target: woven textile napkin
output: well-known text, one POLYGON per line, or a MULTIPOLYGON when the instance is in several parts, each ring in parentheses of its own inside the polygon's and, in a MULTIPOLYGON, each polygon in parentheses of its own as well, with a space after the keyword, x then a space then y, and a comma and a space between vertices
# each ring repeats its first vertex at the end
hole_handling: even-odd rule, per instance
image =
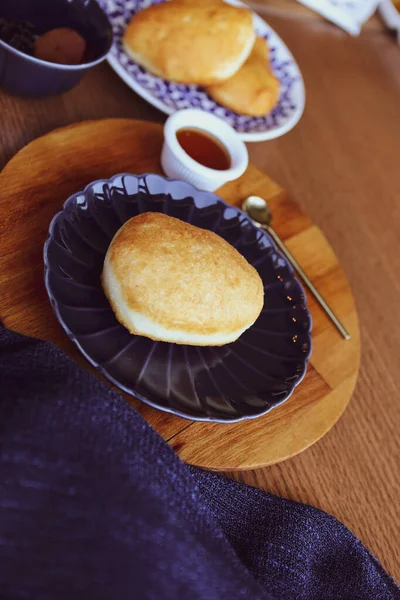
POLYGON ((400 600, 400 590, 375 559, 344 525, 322 511, 282 499, 211 473, 187 466, 129 404, 48 343, 28 339, 0 328, 0 599, 5 600, 262 600, 400 600))

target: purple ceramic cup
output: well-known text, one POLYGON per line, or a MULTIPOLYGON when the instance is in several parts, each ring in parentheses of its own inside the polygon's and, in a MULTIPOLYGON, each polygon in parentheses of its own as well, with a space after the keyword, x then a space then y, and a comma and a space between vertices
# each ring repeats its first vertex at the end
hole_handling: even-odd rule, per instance
POLYGON ((48 62, 36 58, 17 49, 0 39, 0 86, 14 94, 26 96, 43 96, 61 93, 71 89, 88 69, 103 61, 109 52, 112 42, 112 27, 106 15, 95 0, 0 0, 0 19, 15 23, 29 21, 34 27, 35 33, 39 35, 54 28, 67 27, 74 29, 84 37, 87 43, 87 61, 77 65, 67 65, 48 62))

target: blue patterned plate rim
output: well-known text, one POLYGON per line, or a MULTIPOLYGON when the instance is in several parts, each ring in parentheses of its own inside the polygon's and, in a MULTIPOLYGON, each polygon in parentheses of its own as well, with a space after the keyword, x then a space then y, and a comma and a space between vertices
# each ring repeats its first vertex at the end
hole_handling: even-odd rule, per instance
MULTIPOLYGON (((210 98, 204 89, 198 86, 179 84, 156 77, 129 58, 125 52, 122 43, 123 33, 132 15, 137 11, 166 0, 97 0, 108 16, 113 28, 114 41, 108 57, 109 64, 127 85, 151 104, 166 114, 171 114, 177 110, 188 108, 201 108, 218 116, 235 128, 244 141, 263 141, 282 136, 293 128, 301 118, 305 104, 305 89, 301 72, 292 54, 277 33, 258 15, 252 11, 256 33, 269 41, 271 65, 281 84, 280 98, 277 106, 269 113, 262 117, 250 117, 236 113, 220 105, 210 98)), ((227 0, 230 4, 250 8, 239 0, 227 0)))

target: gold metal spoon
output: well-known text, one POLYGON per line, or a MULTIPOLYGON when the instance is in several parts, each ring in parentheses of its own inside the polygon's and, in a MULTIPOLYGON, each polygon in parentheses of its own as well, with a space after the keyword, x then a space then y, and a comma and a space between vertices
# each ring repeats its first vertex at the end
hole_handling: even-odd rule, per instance
POLYGON ((350 340, 350 335, 336 316, 332 310, 318 291, 277 234, 271 226, 272 214, 266 201, 258 196, 249 196, 244 202, 242 207, 254 223, 257 226, 267 231, 281 251, 289 261, 297 273, 337 328, 346 340, 350 340))

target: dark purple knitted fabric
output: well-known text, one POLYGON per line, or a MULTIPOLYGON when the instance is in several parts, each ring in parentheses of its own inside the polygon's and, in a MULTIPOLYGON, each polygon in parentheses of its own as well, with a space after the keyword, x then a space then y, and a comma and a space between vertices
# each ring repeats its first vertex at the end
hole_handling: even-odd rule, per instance
POLYGON ((279 600, 373 600, 400 599, 400 590, 375 559, 347 529, 332 517, 318 510, 281 499, 210 473, 191 468, 181 462, 170 448, 128 404, 48 343, 36 342, 0 329, 0 599, 59 600, 198 600, 274 599, 279 600))

